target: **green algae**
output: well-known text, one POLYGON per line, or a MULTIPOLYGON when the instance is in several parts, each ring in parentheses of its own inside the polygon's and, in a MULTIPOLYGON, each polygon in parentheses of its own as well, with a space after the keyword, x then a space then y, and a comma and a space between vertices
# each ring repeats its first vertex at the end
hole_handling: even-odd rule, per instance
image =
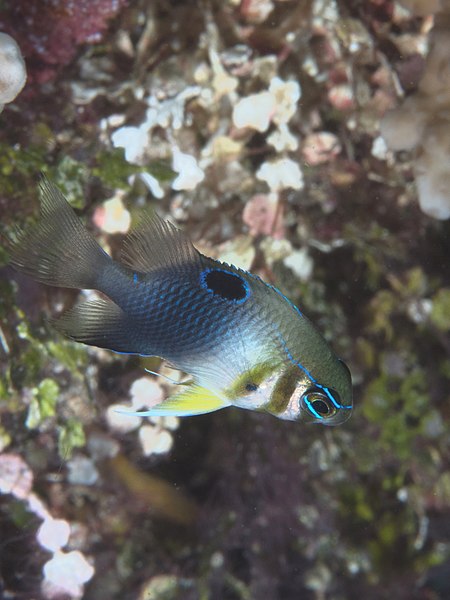
POLYGON ((194 581, 190 579, 178 577, 174 575, 157 575, 144 585, 138 597, 139 600, 177 600, 183 596, 188 590, 195 589, 196 586, 194 581))
MULTIPOLYGON (((26 149, 20 146, 0 143, 0 186, 4 194, 10 197, 23 196, 24 182, 36 181, 36 174, 45 170, 46 156, 46 149, 43 147, 30 145, 26 149)), ((32 184, 29 188, 32 189, 32 184)))
POLYGON ((366 391, 362 409, 364 415, 371 422, 379 426, 378 442, 385 451, 391 452, 400 460, 405 460, 412 454, 414 441, 423 430, 423 419, 427 414, 427 408, 430 401, 427 393, 426 378, 424 372, 417 367, 404 377, 391 376, 383 374, 369 384, 366 391))
POLYGON ((95 162, 92 168, 92 175, 99 178, 105 185, 114 189, 117 188, 127 189, 129 185, 128 181, 130 176, 135 174, 141 172, 142 168, 125 161, 124 148, 117 148, 113 149, 103 149, 96 154, 95 158, 95 162))
POLYGON ((28 410, 28 413, 26 421, 26 426, 31 429, 37 428, 45 420, 51 417, 54 417, 56 413, 56 406, 60 390, 59 386, 54 380, 47 378, 38 383, 40 384, 32 390, 32 396, 28 410))
POLYGON ((139 166, 125 160, 124 148, 114 148, 110 149, 103 149, 95 155, 95 162, 90 173, 101 180, 104 185, 112 188, 129 189, 129 180, 132 175, 136 175, 147 171, 161 183, 171 182, 175 176, 175 172, 171 168, 167 162, 161 161, 152 161, 144 166, 139 166))
POLYGON ((86 367, 88 363, 88 353, 86 347, 68 340, 59 335, 57 340, 50 339, 46 344, 46 349, 49 355, 51 356, 72 373, 73 376, 81 378, 83 375, 83 371, 86 367))
POLYGON ((58 452, 61 459, 65 461, 70 459, 75 449, 84 447, 86 442, 86 438, 82 423, 75 419, 68 419, 63 424, 58 426, 58 452))
POLYGON ((440 330, 444 332, 450 331, 450 288, 443 288, 438 290, 432 298, 432 309, 430 317, 433 324, 440 330))
POLYGON ((1 452, 10 445, 12 441, 12 437, 10 433, 0 424, 0 452, 1 452))
POLYGON ((47 173, 49 178, 61 191, 69 203, 73 208, 81 210, 85 208, 85 189, 90 175, 89 170, 86 165, 74 159, 70 155, 66 155, 58 162, 55 168, 50 168, 47 173))

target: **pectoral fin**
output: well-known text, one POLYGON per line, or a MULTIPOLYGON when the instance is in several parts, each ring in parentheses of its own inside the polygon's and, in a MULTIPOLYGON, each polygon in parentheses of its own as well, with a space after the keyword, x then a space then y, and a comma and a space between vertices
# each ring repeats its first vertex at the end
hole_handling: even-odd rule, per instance
POLYGON ((186 390, 170 397, 166 400, 152 408, 148 410, 135 412, 121 411, 126 414, 137 416, 190 416, 208 413, 224 408, 230 405, 227 401, 220 398, 207 389, 196 385, 193 385, 186 390))

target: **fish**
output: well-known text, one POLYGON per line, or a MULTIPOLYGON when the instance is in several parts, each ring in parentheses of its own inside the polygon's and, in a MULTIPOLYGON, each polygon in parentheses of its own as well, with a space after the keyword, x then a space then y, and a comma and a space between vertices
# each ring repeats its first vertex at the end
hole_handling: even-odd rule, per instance
POLYGON ((119 259, 115 260, 106 253, 73 210, 59 189, 44 176, 40 183, 40 218, 35 224, 18 231, 7 239, 11 267, 45 285, 98 291, 100 296, 77 304, 51 323, 59 332, 75 341, 125 354, 161 357, 174 368, 191 376, 192 380, 184 389, 147 410, 128 413, 143 416, 189 416, 207 413, 232 406, 270 414, 284 420, 335 425, 345 422, 352 412, 352 383, 350 371, 344 362, 335 355, 327 342, 315 326, 281 291, 250 272, 205 256, 196 249, 185 233, 156 214, 146 214, 138 225, 125 237, 119 259))

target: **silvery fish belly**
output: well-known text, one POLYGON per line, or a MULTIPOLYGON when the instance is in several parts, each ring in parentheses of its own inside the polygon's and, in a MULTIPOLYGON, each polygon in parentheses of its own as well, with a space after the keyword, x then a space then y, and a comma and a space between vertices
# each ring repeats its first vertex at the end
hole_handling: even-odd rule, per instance
POLYGON ((103 251, 72 210, 57 188, 45 179, 41 183, 41 221, 8 242, 12 266, 47 285, 99 290, 105 298, 80 303, 54 322, 57 329, 73 340, 119 352, 162 357, 178 369, 192 375, 193 384, 153 408, 138 414, 184 416, 209 412, 231 405, 270 413, 282 419, 338 424, 349 418, 352 406, 352 385, 349 370, 333 353, 324 339, 309 320, 278 290, 250 273, 207 257, 198 252, 183 233, 158 217, 146 218, 125 240, 120 262, 115 261, 103 251))

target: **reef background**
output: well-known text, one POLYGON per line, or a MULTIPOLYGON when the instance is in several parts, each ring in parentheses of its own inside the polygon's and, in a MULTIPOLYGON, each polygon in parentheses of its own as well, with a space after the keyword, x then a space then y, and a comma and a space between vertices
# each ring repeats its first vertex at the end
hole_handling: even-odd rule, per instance
MULTIPOLYGON (((450 222, 426 215, 419 207, 414 179, 423 148, 418 143, 394 153, 379 134, 384 114, 419 92, 424 97, 430 69, 441 86, 450 81, 450 63, 430 61, 430 39, 437 26, 445 31, 450 10, 446 2, 227 0, 46 1, 0 0, 0 29, 16 38, 27 64, 28 82, 19 97, 0 114, 0 217, 5 233, 37 217, 39 172, 45 172, 63 191, 103 244, 117 255, 123 231, 149 206, 178 224, 204 253, 240 263, 275 284, 312 318, 353 371, 355 409, 350 421, 338 428, 298 425, 235 409, 189 419, 123 425, 107 408, 167 392, 160 380, 144 374, 143 368, 159 369, 159 362, 117 355, 61 339, 47 321, 75 302, 76 292, 44 287, 10 270, 6 251, 0 248, 0 598, 13 600, 82 598, 88 600, 344 600, 359 599, 436 600, 450 597, 450 326, 450 222), (278 101, 288 108, 276 115, 263 105, 240 126, 236 108, 243 99, 272 89, 279 78, 278 101), (59 584, 52 568, 65 577, 59 584)), ((435 152, 450 166, 449 137, 435 152)))

